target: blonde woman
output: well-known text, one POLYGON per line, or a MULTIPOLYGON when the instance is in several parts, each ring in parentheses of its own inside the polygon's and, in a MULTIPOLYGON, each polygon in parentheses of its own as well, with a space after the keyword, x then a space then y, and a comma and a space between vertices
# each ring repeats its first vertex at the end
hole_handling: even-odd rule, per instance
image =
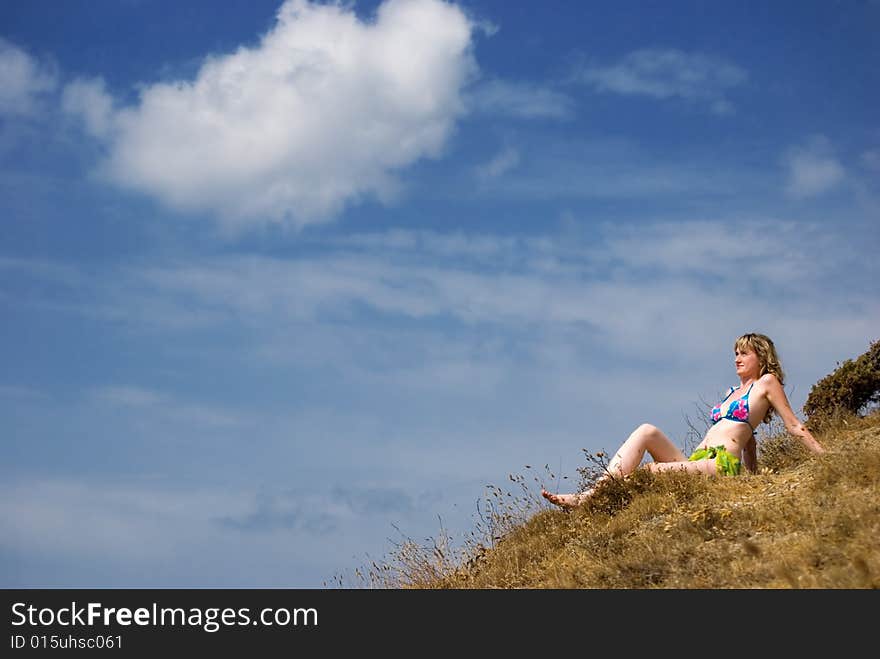
MULTIPOLYGON (((711 475, 740 475, 743 464, 752 471, 756 468, 755 428, 762 422, 769 422, 773 411, 779 415, 789 433, 796 437, 813 453, 823 453, 824 449, 795 415, 783 390, 784 374, 773 342, 763 334, 749 333, 738 338, 734 344, 735 366, 740 385, 731 387, 726 397, 711 410, 711 426, 691 457, 686 457, 666 435, 653 425, 645 424, 638 427, 621 446, 609 463, 606 473, 596 484, 609 477, 629 475, 638 469, 646 452, 654 459, 644 467, 656 472, 678 469, 689 472, 711 475)), ((554 494, 542 489, 542 495, 552 503, 565 508, 575 507, 585 502, 596 488, 573 494, 554 494)))

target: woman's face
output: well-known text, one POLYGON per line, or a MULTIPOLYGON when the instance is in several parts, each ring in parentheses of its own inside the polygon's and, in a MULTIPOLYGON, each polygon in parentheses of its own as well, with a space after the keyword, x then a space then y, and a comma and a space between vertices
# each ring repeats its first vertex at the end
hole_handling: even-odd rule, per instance
POLYGON ((738 376, 748 378, 748 377, 757 378, 760 372, 760 363, 756 352, 747 347, 735 350, 735 362, 736 372, 738 376))

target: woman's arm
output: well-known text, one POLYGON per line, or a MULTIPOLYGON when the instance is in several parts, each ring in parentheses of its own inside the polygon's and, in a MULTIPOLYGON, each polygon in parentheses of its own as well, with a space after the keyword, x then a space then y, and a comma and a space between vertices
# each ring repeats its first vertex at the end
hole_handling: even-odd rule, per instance
POLYGON ((815 453, 822 453, 826 451, 818 442, 794 413, 782 387, 775 375, 767 374, 760 379, 765 381, 767 398, 770 404, 783 420, 786 430, 791 434, 799 438, 806 448, 815 453))

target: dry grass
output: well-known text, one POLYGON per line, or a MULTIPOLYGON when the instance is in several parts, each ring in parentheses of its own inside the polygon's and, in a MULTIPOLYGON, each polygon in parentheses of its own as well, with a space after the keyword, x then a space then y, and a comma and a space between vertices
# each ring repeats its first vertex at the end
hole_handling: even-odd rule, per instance
POLYGON ((358 574, 365 585, 388 588, 618 588, 880 588, 880 413, 839 419, 816 438, 829 450, 823 456, 810 456, 783 433, 760 441, 759 473, 732 478, 710 478, 678 473, 652 474, 642 469, 626 481, 609 482, 585 505, 570 512, 548 508, 521 477, 512 477, 517 494, 494 488, 485 499, 481 524, 459 550, 452 550, 445 534, 429 548, 405 541, 387 559, 358 574))

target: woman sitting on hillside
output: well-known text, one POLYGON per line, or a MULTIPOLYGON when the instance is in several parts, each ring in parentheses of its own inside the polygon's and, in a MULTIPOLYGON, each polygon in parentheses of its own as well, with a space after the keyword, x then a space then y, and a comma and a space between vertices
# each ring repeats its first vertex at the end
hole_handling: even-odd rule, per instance
POLYGON ((741 384, 731 388, 727 395, 711 412, 711 425, 701 443, 688 459, 662 431, 649 424, 640 425, 622 445, 610 462, 604 475, 587 492, 572 494, 554 494, 542 489, 542 495, 552 503, 567 508, 578 506, 588 500, 597 485, 607 478, 632 474, 640 465, 647 450, 654 460, 644 466, 654 472, 676 470, 707 474, 739 475, 743 462, 753 472, 756 467, 756 448, 753 429, 762 422, 769 422, 772 409, 781 417, 788 432, 799 438, 811 452, 820 453, 825 451, 793 412, 783 389, 784 375, 773 342, 763 334, 748 333, 738 338, 734 343, 735 367, 741 384))

